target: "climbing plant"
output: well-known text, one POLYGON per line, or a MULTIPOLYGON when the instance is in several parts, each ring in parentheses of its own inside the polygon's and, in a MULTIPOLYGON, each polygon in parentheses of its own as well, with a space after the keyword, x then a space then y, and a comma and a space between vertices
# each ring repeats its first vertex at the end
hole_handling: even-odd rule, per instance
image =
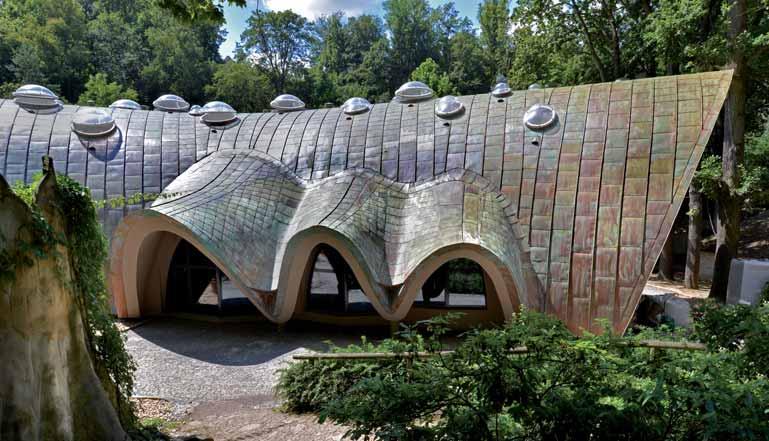
POLYGON ((32 224, 24 227, 31 229, 31 243, 15 243, 0 257, 3 268, 9 268, 7 277, 13 277, 13 269, 19 266, 32 264, 35 258, 49 257, 61 260, 62 255, 56 252, 57 245, 64 245, 68 250, 72 279, 72 288, 83 320, 88 348, 95 370, 114 405, 124 426, 131 427, 136 422, 129 398, 133 387, 135 363, 126 349, 124 339, 111 315, 104 273, 107 256, 107 243, 98 220, 96 205, 92 199, 89 190, 67 176, 56 175, 58 191, 55 204, 66 221, 64 235, 58 234, 42 215, 34 202, 37 187, 43 178, 40 174, 28 185, 19 183, 13 186, 13 192, 29 205, 32 213, 32 224))

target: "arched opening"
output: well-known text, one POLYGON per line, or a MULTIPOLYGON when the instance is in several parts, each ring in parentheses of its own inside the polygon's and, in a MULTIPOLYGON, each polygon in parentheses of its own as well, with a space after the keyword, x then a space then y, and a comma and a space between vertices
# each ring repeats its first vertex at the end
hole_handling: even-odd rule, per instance
POLYGON ((188 242, 181 239, 175 250, 169 266, 166 293, 162 312, 188 312, 227 315, 253 314, 258 311, 251 302, 214 263, 188 242))
POLYGON ((352 270, 340 253, 333 248, 325 244, 317 246, 314 262, 309 277, 308 289, 306 291, 306 310, 313 312, 359 314, 373 314, 375 311, 372 305, 365 295, 352 270))
POLYGON ((414 303, 414 307, 472 309, 485 309, 487 305, 485 274, 481 266, 472 260, 465 258, 458 258, 447 262, 440 266, 434 273, 429 276, 418 293, 414 303))

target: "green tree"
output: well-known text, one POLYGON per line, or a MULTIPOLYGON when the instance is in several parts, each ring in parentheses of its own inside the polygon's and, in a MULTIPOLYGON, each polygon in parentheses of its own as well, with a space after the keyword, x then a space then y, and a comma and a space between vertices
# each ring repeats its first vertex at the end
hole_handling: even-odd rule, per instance
POLYGON ((270 99, 274 95, 267 77, 259 68, 254 66, 249 61, 230 61, 216 67, 211 84, 205 86, 206 95, 212 100, 220 100, 228 103, 239 112, 259 112, 268 107, 270 99))
POLYGON ((485 67, 483 51, 477 37, 473 34, 469 32, 460 32, 453 37, 450 42, 450 62, 448 70, 449 81, 456 86, 459 94, 469 94, 484 93, 488 92, 492 79, 486 71, 485 67))
POLYGON ((129 88, 125 89, 119 84, 115 82, 109 82, 106 74, 101 73, 90 76, 85 85, 85 90, 80 96, 78 100, 78 104, 83 105, 100 106, 104 107, 119 99, 126 99, 139 100, 138 93, 133 89, 129 88))
POLYGON ((480 36, 481 44, 485 51, 487 58, 488 69, 491 73, 495 74, 507 72, 510 65, 510 60, 511 43, 509 35, 509 31, 511 26, 510 16, 510 12, 508 8, 508 0, 485 0, 479 6, 478 16, 481 32, 480 36))
POLYGON ((426 0, 384 0, 383 5, 385 21, 390 32, 391 51, 389 60, 392 76, 391 87, 401 84, 416 67, 426 59, 434 56, 434 38, 432 20, 432 11, 426 0))
POLYGON ((85 82, 89 68, 86 30, 86 17, 81 4, 76 0, 8 0, 0 4, 0 40, 11 49, 11 59, 0 63, 6 71, 3 76, 7 79, 14 78, 20 81, 26 77, 40 79, 44 79, 51 88, 60 92, 65 99, 72 101, 78 96, 85 82))
POLYGON ((256 11, 250 16, 246 30, 242 33, 239 45, 240 57, 247 57, 253 60, 263 68, 269 77, 273 87, 278 93, 283 93, 288 83, 290 75, 300 71, 309 60, 311 45, 314 39, 311 28, 306 19, 289 10, 278 12, 264 12, 256 11))
POLYGON ((442 96, 456 94, 456 87, 452 84, 448 74, 441 71, 437 63, 430 58, 428 58, 417 67, 410 75, 410 79, 423 82, 429 86, 438 96, 442 96))
POLYGON ((212 53, 210 41, 221 41, 221 35, 217 27, 211 24, 190 26, 164 14, 160 9, 148 10, 143 19, 146 27, 144 34, 149 55, 140 74, 139 83, 142 98, 150 102, 161 94, 176 93, 191 102, 199 102, 205 99, 204 86, 210 82, 213 71, 213 65, 219 58, 218 53, 212 53))

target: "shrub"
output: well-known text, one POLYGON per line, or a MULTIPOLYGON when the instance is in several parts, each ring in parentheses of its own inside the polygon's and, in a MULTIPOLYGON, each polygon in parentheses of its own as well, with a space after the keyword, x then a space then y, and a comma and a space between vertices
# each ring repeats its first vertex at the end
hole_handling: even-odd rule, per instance
MULTIPOLYGON (((763 356, 769 334, 765 310, 728 307, 716 308, 709 304, 702 309, 694 335, 709 339, 724 322, 717 316, 729 313, 750 332, 733 332, 733 339, 708 343, 711 350, 698 352, 644 349, 633 346, 633 341, 642 338, 681 339, 685 335, 667 330, 645 330, 634 336, 588 335, 578 338, 572 335, 558 319, 524 310, 502 328, 471 331, 464 336, 453 355, 415 360, 411 366, 402 361, 389 361, 384 366, 374 362, 337 362, 316 361, 297 363, 283 373, 279 387, 286 398, 302 390, 300 383, 315 390, 316 401, 305 401, 301 410, 320 411, 320 419, 350 426, 347 435, 354 439, 399 440, 571 440, 765 439, 769 434, 769 390, 762 362, 750 358, 763 356), (526 354, 510 351, 517 346, 527 346, 526 354), (333 381, 336 389, 322 389, 325 381, 333 381), (755 348, 752 352, 745 350, 750 344, 755 348)), ((428 350, 440 350, 439 335, 416 339, 414 329, 408 329, 404 345, 415 347, 415 340, 428 350)), ((364 350, 384 350, 368 347, 364 350)))

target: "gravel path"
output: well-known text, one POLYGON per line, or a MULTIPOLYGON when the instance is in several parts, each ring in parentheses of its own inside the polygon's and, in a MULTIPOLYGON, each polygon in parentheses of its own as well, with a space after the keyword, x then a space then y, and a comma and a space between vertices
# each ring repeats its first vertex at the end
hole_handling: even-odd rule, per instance
POLYGON ((276 326, 265 322, 243 323, 202 322, 170 318, 158 318, 127 332, 127 347, 137 363, 135 395, 160 397, 177 402, 201 402, 251 396, 272 396, 277 378, 276 371, 286 364, 294 354, 328 348, 324 341, 332 341, 336 344, 343 345, 359 341, 359 333, 325 328, 302 328, 295 325, 279 332, 276 326))
POLYGON ((204 439, 239 441, 255 440, 268 441, 338 441, 346 429, 329 423, 319 425, 315 415, 291 415, 278 411, 274 391, 278 370, 290 362, 293 355, 311 350, 326 350, 328 340, 340 346, 358 342, 365 330, 314 326, 293 322, 280 332, 275 325, 264 322, 241 323, 200 321, 163 317, 136 324, 131 330, 124 326, 128 349, 137 363, 134 395, 145 398, 137 400, 143 418, 158 417, 175 422, 171 435, 176 436, 194 435, 204 439), (162 401, 145 397, 160 397, 162 401))

